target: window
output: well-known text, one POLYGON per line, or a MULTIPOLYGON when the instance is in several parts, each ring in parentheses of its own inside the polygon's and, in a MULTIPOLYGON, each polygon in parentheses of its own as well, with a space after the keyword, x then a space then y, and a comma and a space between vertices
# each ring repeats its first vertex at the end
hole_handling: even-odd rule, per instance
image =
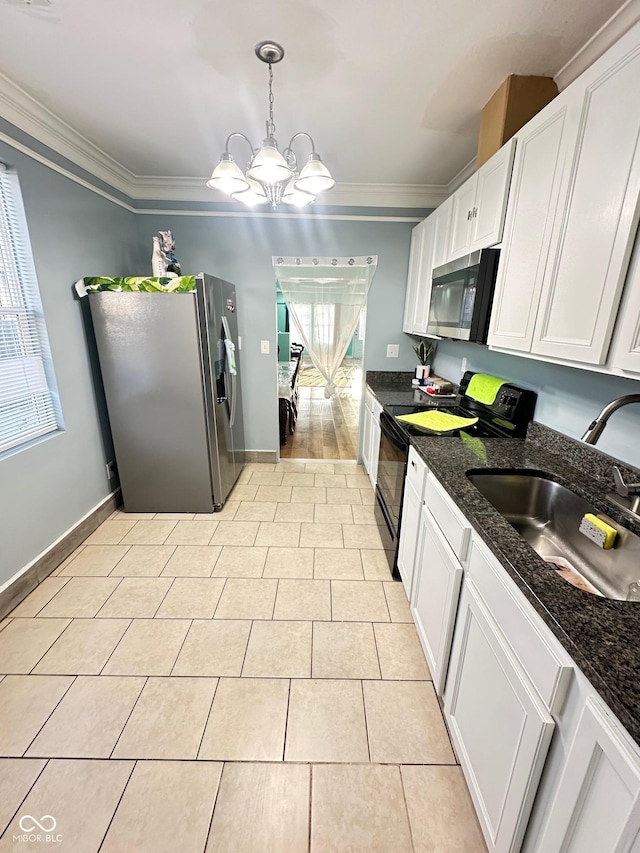
POLYGON ((17 176, 11 171, 0 171, 0 453, 58 429, 60 422, 55 382, 47 337, 17 176))

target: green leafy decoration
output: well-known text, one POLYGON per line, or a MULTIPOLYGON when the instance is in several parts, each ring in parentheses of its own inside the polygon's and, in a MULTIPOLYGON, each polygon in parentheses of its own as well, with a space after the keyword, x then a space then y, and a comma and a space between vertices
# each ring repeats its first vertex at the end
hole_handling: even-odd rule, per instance
POLYGON ((149 292, 158 293, 181 292, 189 292, 195 290, 196 276, 164 277, 146 277, 92 277, 83 279, 87 293, 103 291, 120 292, 149 292))
POLYGON ((421 365, 427 365, 435 354, 436 345, 432 342, 428 342, 423 339, 421 339, 416 347, 413 348, 421 365))

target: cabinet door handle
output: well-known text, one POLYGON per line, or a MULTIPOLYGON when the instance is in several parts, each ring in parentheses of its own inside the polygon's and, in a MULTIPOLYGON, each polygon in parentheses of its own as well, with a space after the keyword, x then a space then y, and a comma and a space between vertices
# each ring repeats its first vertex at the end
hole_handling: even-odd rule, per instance
POLYGON ((477 216, 477 207, 474 207, 473 212, 473 218, 476 218, 477 216))
POLYGON ((412 467, 416 468, 414 467, 416 467, 415 463, 416 462, 412 460, 411 463, 412 467))
POLYGON ((472 216, 472 212, 470 209, 468 212, 467 220, 468 222, 471 218, 472 216))

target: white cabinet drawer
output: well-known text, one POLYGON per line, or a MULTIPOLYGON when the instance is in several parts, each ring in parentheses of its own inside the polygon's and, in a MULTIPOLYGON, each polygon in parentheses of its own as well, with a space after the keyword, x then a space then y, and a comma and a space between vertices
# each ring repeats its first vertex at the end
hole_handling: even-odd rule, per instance
POLYGON ((561 707, 572 672, 571 660, 559 648, 554 649, 537 626, 540 619, 484 544, 474 536, 471 546, 467 570, 485 604, 508 641, 512 649, 544 703, 552 713, 561 707))
POLYGON ((369 411, 373 411, 373 409, 376 399, 373 393, 367 388, 365 392, 365 406, 369 411))
POLYGON ((426 466, 414 448, 410 446, 408 457, 406 479, 412 486, 420 499, 422 500, 424 493, 424 483, 427 471, 426 466))
POLYGON ((439 483, 434 475, 429 473, 427 477, 427 481, 424 494, 425 502, 438 524, 454 553, 462 562, 466 559, 471 528, 468 522, 439 483))

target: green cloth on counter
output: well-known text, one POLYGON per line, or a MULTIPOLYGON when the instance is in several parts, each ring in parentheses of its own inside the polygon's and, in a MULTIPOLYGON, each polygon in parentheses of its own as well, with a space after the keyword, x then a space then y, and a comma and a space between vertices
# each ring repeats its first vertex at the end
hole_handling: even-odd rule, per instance
POLYGON ((472 377, 466 390, 465 395, 477 401, 489 406, 493 404, 499 390, 506 381, 506 380, 486 374, 476 373, 472 377))
POLYGON ((473 425, 478 422, 478 418, 465 418, 440 411, 429 410, 424 412, 398 416, 397 420, 406 422, 416 426, 428 429, 434 432, 445 432, 473 425))

